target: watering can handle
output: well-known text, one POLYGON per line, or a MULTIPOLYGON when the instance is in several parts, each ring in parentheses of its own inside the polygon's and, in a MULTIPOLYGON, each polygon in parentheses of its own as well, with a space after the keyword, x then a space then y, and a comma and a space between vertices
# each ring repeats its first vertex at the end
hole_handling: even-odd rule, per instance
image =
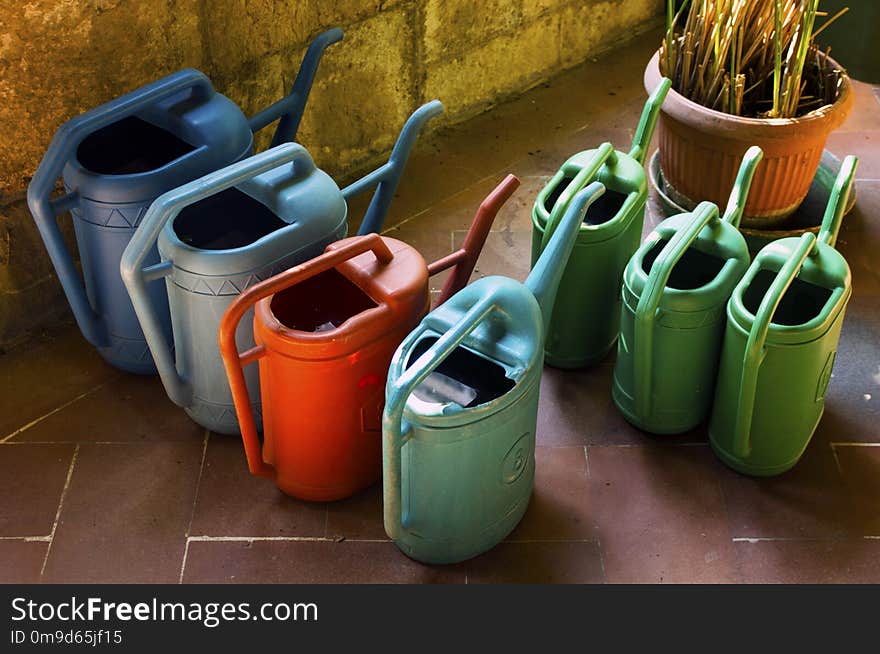
POLYGON ((243 353, 238 352, 235 336, 240 322, 245 313, 260 300, 281 291, 364 253, 372 251, 380 263, 387 264, 393 259, 393 254, 383 238, 376 234, 370 234, 334 249, 329 250, 314 259, 293 267, 245 290, 229 306, 221 321, 219 331, 219 346, 233 397, 250 471, 257 476, 272 477, 272 468, 263 461, 260 444, 254 419, 250 407, 250 399, 244 376, 243 367, 263 357, 265 351, 263 346, 257 346, 243 353))
POLYGON ((294 142, 317 71, 321 59, 326 48, 343 39, 344 33, 340 28, 336 27, 319 34, 309 45, 302 61, 293 85, 289 94, 253 116, 248 122, 252 132, 257 132, 280 118, 280 121, 273 136, 270 148, 286 142, 294 142))
POLYGON ((454 266, 452 274, 448 277, 437 302, 438 306, 462 289, 468 282, 499 210, 519 186, 521 181, 510 173, 483 201, 479 207, 460 249, 428 265, 428 275, 432 276, 442 271, 454 266))
POLYGON ((763 158, 763 151, 757 146, 750 146, 743 156, 722 220, 738 228, 740 224, 747 199, 757 166, 763 158))
POLYGON ((759 371, 765 354, 764 347, 773 316, 787 290, 799 273, 805 261, 816 246, 816 236, 812 233, 804 233, 796 248, 777 274, 761 302, 752 324, 745 349, 734 428, 733 450, 735 455, 744 458, 750 455, 751 449, 750 435, 759 371))
POLYGON ((604 142, 597 148, 591 160, 578 173, 566 187, 553 206, 544 229, 541 244, 541 252, 545 249, 557 227, 561 221, 571 201, 577 192, 591 180, 608 160, 616 161, 617 154, 610 142, 604 142))
POLYGON ((178 375, 170 344, 166 340, 163 329, 150 301, 147 289, 149 283, 167 276, 172 270, 174 262, 166 261, 144 268, 143 265, 166 223, 176 217, 183 208, 275 168, 292 162, 296 177, 307 175, 316 168, 309 153, 299 144, 285 144, 238 162, 167 192, 152 203, 123 253, 120 264, 120 272, 163 383, 170 398, 181 407, 189 406, 191 399, 191 387, 178 375))
POLYGON ((469 334, 493 312, 500 309, 500 299, 497 294, 481 298, 446 332, 425 352, 393 382, 389 380, 386 392, 386 401, 383 418, 383 456, 385 475, 383 480, 384 506, 384 522, 390 537, 395 538, 398 524, 404 526, 410 522, 410 517, 402 515, 401 490, 401 449, 403 445, 403 414, 407 400, 412 393, 462 342, 469 334))
POLYGON ((86 291, 56 222, 56 216, 76 206, 77 198, 75 191, 54 201, 50 197, 66 163, 74 157, 77 149, 86 136, 115 122, 138 113, 157 101, 189 89, 208 95, 213 94, 213 87, 205 75, 193 69, 184 69, 108 102, 64 123, 55 134, 28 187, 27 202, 78 324, 87 341, 98 347, 108 345, 108 336, 89 302, 86 291))
POLYGON ((652 138, 661 107, 670 88, 672 83, 669 78, 663 77, 651 94, 641 114, 629 155, 639 163, 643 164, 652 138))
POLYGON ((645 417, 651 412, 651 382, 653 363, 653 347, 654 325, 658 308, 665 288, 674 267, 703 229, 711 222, 718 219, 718 207, 710 202, 702 202, 696 208, 689 223, 672 237, 663 248, 654 262, 638 302, 635 314, 634 348, 634 395, 637 415, 645 417))
POLYGON ((427 121, 443 112, 443 105, 439 100, 433 100, 423 105, 411 114, 404 125, 386 163, 341 190, 346 200, 375 186, 376 189, 358 230, 358 235, 378 233, 381 229, 417 137, 427 121))
POLYGON ((858 158, 850 154, 844 160, 835 181, 830 198, 824 213, 818 240, 834 248, 851 191, 853 181, 858 163, 858 158))

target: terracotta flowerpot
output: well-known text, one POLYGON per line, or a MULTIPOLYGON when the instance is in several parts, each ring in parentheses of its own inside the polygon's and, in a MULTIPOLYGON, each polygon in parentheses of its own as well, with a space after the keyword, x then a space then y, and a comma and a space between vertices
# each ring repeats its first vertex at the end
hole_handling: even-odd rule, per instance
MULTIPOLYGON (((763 119, 739 117, 707 108, 682 96, 673 89, 669 91, 661 111, 658 134, 662 173, 669 190, 679 204, 689 205, 706 199, 723 207, 732 188, 740 160, 749 146, 757 145, 764 151, 764 158, 754 177, 742 224, 754 228, 777 226, 796 210, 806 196, 818 167, 828 135, 844 121, 852 109, 854 100, 850 79, 843 74, 839 96, 835 103, 795 119, 763 119)), ((658 64, 659 50, 649 62, 644 75, 645 88, 653 89, 661 78, 658 64)))

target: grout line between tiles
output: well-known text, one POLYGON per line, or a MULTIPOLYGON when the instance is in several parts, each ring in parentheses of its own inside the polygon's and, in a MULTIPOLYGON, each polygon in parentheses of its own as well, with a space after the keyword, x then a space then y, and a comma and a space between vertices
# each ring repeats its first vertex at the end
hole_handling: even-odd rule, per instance
POLYGON ((829 444, 831 450, 833 459, 837 470, 840 475, 844 475, 843 471, 842 466, 840 462, 836 447, 834 443, 829 444))
MULTIPOLYGON (((187 536, 187 543, 197 542, 319 542, 336 543, 340 542, 359 543, 389 543, 394 542, 389 539, 346 538, 342 541, 332 537, 306 536, 217 536, 202 535, 198 536, 187 536)), ((505 543, 528 544, 555 543, 564 543, 599 544, 598 539, 546 538, 533 538, 529 539, 514 539, 501 541, 505 543)))
POLYGON ((64 501, 68 491, 80 448, 80 444, 76 444, 71 460, 63 488, 59 499, 59 503, 56 512, 51 531, 48 537, 48 545, 40 571, 40 579, 42 579, 54 542, 54 538, 60 518, 61 512, 63 508, 64 501))
POLYGON ((514 539, 501 541, 505 543, 528 544, 555 543, 568 543, 591 544, 598 545, 599 543, 598 539, 594 538, 585 539, 569 538, 532 538, 528 539, 514 539))
POLYGON ((733 542, 738 542, 754 544, 761 542, 829 542, 845 540, 840 538, 826 538, 804 537, 734 537, 730 540, 733 542))
MULTIPOLYGON (((646 440, 645 442, 635 443, 590 443, 584 447, 599 448, 630 448, 653 447, 693 447, 704 446, 708 447, 709 443, 705 441, 670 443, 666 443, 646 440)), ((540 447, 570 447, 567 445, 543 445, 540 447)))
POLYGON ((189 536, 195 514, 206 457, 206 453, 211 431, 205 428, 199 471, 196 482, 194 496, 189 519, 185 533, 186 542, 185 543, 185 549, 182 558, 178 582, 181 585, 184 576, 187 557, 189 544, 189 536))
MULTIPOLYGON (((607 583, 607 575, 605 565, 605 559, 604 546, 600 538, 589 541, 594 543, 598 552, 600 561, 600 567, 602 574, 603 583, 607 583)), ((587 477, 589 481, 590 485, 592 485, 592 477, 589 460, 588 445, 583 446, 587 477)), ((597 533, 599 529, 598 519, 593 511, 593 515, 592 526, 597 533)))
POLYGON ((33 542, 50 542, 51 538, 51 535, 44 536, 0 536, 0 541, 10 541, 33 542))
POLYGON ((188 554, 190 540, 188 536, 185 541, 185 547, 182 559, 180 571, 178 580, 178 584, 182 584, 185 572, 185 570, 188 554))
POLYGON ((109 381, 100 384, 84 392, 45 414, 35 419, 23 426, 17 429, 8 435, 0 439, 0 444, 4 444, 11 439, 55 414, 70 406, 106 385, 109 381))
MULTIPOLYGON (((319 536, 310 537, 306 536, 212 536, 203 535, 199 536, 187 536, 188 542, 296 542, 337 542, 336 539, 319 536)), ((355 541, 354 539, 345 539, 349 542, 391 542, 383 540, 372 540, 368 539, 355 541)))
MULTIPOLYGON (((492 172, 464 187, 452 194, 439 199, 431 205, 404 218, 399 222, 394 225, 384 229, 381 233, 388 234, 395 229, 397 229, 426 213, 438 205, 453 199, 490 180, 495 178, 500 174, 505 174, 519 159, 492 172)), ((540 177, 536 175, 528 175, 527 177, 540 177)))

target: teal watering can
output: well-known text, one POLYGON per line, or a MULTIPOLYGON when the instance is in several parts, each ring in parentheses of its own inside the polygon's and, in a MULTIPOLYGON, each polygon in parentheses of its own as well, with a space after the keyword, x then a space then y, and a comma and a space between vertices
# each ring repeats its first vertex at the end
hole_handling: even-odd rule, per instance
POLYGON ((621 323, 612 393, 615 404, 629 422, 643 430, 659 434, 681 433, 697 426, 709 413, 723 337, 726 304, 734 288, 748 268, 750 259, 746 241, 738 229, 752 179, 763 154, 759 148, 753 146, 745 154, 723 219, 719 219, 718 206, 704 201, 691 213, 684 213, 664 220, 651 232, 627 265, 623 277, 621 323))
POLYGON ((799 238, 784 238, 768 244, 758 254, 727 304, 727 322, 713 410, 709 428, 710 443, 717 456, 735 471, 754 476, 772 476, 787 471, 799 461, 823 414, 825 393, 831 377, 846 305, 852 293, 850 270, 843 256, 834 247, 858 161, 851 155, 845 159, 826 208, 819 236, 807 232, 799 238))
POLYGON ((500 276, 485 277, 471 284, 430 313, 397 349, 389 369, 383 423, 384 520, 386 532, 407 556, 428 563, 452 563, 478 555, 494 546, 515 527, 526 510, 533 487, 535 436, 545 334, 560 278, 577 236, 578 229, 590 204, 605 191, 601 183, 594 183, 577 194, 525 284, 500 276))
POLYGON ((533 210, 532 263, 536 262, 548 242, 552 227, 563 215, 576 192, 594 180, 601 182, 607 190, 604 196, 590 208, 580 228, 576 244, 570 257, 560 284, 545 344, 545 360, 550 365, 561 368, 577 368, 592 364, 605 357, 614 345, 619 329, 620 307, 620 279, 627 262, 637 248, 642 232, 648 191, 644 161, 661 106, 671 85, 670 80, 664 78, 653 91, 645 106, 629 153, 617 151, 607 142, 598 148, 578 153, 568 159, 537 196, 533 210))

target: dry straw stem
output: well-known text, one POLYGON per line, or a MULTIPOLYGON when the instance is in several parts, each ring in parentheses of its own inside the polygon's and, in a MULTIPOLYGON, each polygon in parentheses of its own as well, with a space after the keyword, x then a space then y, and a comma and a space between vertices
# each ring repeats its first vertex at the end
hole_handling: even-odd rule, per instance
POLYGON ((815 30, 816 18, 828 16, 819 10, 819 0, 685 0, 676 12, 674 0, 667 0, 667 29, 660 56, 661 73, 673 80, 673 88, 682 95, 704 106, 735 115, 772 118, 795 118, 836 100, 843 72, 827 63, 828 52, 820 53, 814 42, 815 36, 848 10, 844 8, 815 30))

